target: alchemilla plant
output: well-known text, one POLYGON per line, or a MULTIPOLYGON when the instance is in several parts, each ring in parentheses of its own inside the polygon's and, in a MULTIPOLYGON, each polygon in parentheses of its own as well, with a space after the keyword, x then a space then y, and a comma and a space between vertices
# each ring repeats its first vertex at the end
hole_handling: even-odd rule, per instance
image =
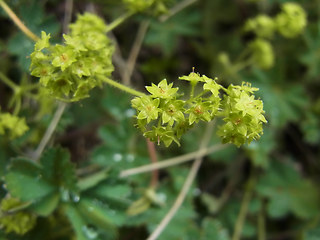
MULTIPOLYGON (((210 122, 220 115, 225 123, 220 129, 218 133, 224 143, 233 143, 239 147, 247 142, 249 143, 253 140, 258 140, 263 132, 262 125, 266 120, 263 115, 263 104, 261 100, 255 100, 253 93, 258 88, 251 88, 250 83, 244 83, 240 86, 231 86, 227 89, 217 83, 217 78, 213 79, 193 72, 188 75, 178 78, 189 82, 191 90, 189 99, 184 99, 184 94, 178 92, 178 88, 174 88, 172 83, 168 83, 166 79, 162 80, 158 85, 153 84, 145 88, 151 95, 141 94, 132 100, 132 105, 137 111, 137 125, 141 130, 146 138, 158 143, 162 142, 168 147, 173 141, 180 145, 179 141, 182 135, 200 121, 210 122), (198 83, 203 85, 202 90, 198 95, 193 95, 198 83), (221 98, 220 90, 225 93, 221 98)), ((101 87, 103 82, 110 77, 113 67, 111 59, 114 48, 111 42, 105 34, 107 27, 102 19, 94 15, 87 13, 78 17, 77 22, 69 26, 71 30, 69 35, 64 34, 65 45, 57 44, 53 46, 49 43, 50 36, 43 31, 41 39, 36 42, 34 51, 31 55, 31 74, 39 78, 40 83, 55 98, 65 101, 76 101, 88 97, 91 89, 97 86, 101 87)))
POLYGON ((63 34, 64 44, 60 44, 50 45, 50 35, 42 31, 41 38, 35 45, 34 51, 31 55, 31 74, 39 78, 40 83, 45 87, 52 96, 60 100, 67 101, 77 101, 84 98, 89 97, 89 91, 96 86, 102 87, 103 79, 109 78, 113 68, 111 58, 114 51, 114 47, 106 35, 107 27, 102 19, 92 14, 87 13, 83 15, 80 15, 75 23, 70 25, 70 34, 63 34))
POLYGON ((255 99, 253 92, 259 90, 256 88, 252 88, 249 83, 244 83, 240 86, 230 85, 227 89, 216 82, 218 78, 212 79, 207 76, 192 72, 187 76, 183 76, 178 79, 190 82, 191 91, 188 99, 184 94, 178 92, 178 88, 174 88, 172 83, 168 84, 166 79, 162 80, 159 84, 146 87, 150 95, 137 97, 132 100, 132 105, 137 111, 137 124, 145 136, 151 140, 158 143, 161 141, 168 147, 173 141, 180 145, 179 141, 182 135, 200 121, 208 122, 212 121, 217 117, 222 117, 224 122, 219 128, 218 134, 222 139, 222 143, 232 143, 238 146, 249 143, 253 140, 258 140, 263 131, 262 126, 266 121, 263 109, 263 101, 255 99), (202 84, 202 91, 196 96, 193 94, 197 84, 202 84), (225 92, 224 96, 220 91, 225 92))

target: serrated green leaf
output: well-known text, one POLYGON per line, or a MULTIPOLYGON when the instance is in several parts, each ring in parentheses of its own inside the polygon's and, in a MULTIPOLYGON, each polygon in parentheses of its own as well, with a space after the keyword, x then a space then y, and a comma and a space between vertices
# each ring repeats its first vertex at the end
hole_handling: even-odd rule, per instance
POLYGON ((320 72, 320 62, 319 53, 320 35, 319 31, 313 28, 313 27, 317 27, 316 24, 313 26, 309 26, 306 30, 304 34, 304 36, 306 43, 307 48, 300 57, 300 62, 306 66, 308 70, 307 72, 307 76, 312 79, 318 76, 320 72))
POLYGON ((41 216, 49 216, 56 208, 57 207, 60 200, 60 196, 58 192, 55 192, 51 194, 44 197, 38 201, 35 202, 30 208, 31 210, 41 216))
POLYGON ((99 184, 96 188, 91 191, 91 193, 100 198, 109 199, 113 199, 118 200, 123 199, 127 199, 127 198, 131 193, 131 189, 128 185, 122 184, 115 185, 105 184, 99 184))
POLYGON ((121 93, 113 88, 109 87, 106 86, 104 90, 105 91, 105 95, 101 100, 101 105, 108 111, 109 111, 116 120, 121 121, 127 118, 131 118, 134 114, 135 113, 133 109, 131 108, 130 99, 131 99, 129 95, 121 93))
POLYGON ((79 190, 82 191, 86 190, 93 187, 97 186, 99 183, 100 182, 104 180, 108 177, 108 170, 103 170, 101 171, 93 174, 84 178, 82 178, 78 181, 77 185, 79 190))
POLYGON ((264 128, 264 133, 259 141, 253 141, 250 145, 246 146, 246 148, 247 152, 251 159, 253 164, 257 167, 266 168, 269 166, 269 161, 270 159, 269 154, 276 146, 276 142, 274 141, 275 133, 269 128, 264 128))
POLYGON ((220 199, 217 198, 207 193, 203 193, 202 195, 201 193, 201 201, 205 204, 208 209, 208 210, 211 214, 215 214, 220 209, 221 205, 220 199))
POLYGON ((199 29, 197 27, 197 23, 198 25, 201 15, 196 11, 181 11, 181 12, 168 19, 166 22, 152 21, 150 26, 150 30, 148 32, 146 36, 145 41, 148 45, 158 46, 162 48, 163 52, 167 55, 174 53, 173 49, 175 48, 177 43, 180 36, 195 36, 199 33, 199 29))
POLYGON ((82 198, 77 207, 81 213, 87 220, 87 221, 91 222, 95 225, 107 231, 113 232, 112 236, 117 234, 117 227, 115 226, 120 226, 123 224, 126 217, 125 214, 123 214, 110 208, 108 205, 96 199, 88 198, 82 198))
POLYGON ((76 182, 77 182, 74 165, 70 162, 70 155, 68 151, 64 149, 60 148, 52 148, 47 151, 41 156, 40 161, 43 167, 43 177, 54 186, 76 192, 77 188, 76 182))
POLYGON ((259 79, 260 83, 254 84, 260 89, 258 95, 263 99, 264 107, 269 123, 274 127, 283 127, 289 122, 294 122, 300 119, 304 112, 303 109, 305 109, 308 104, 308 96, 305 90, 301 85, 292 83, 288 86, 287 83, 283 84, 284 79, 279 80, 280 84, 278 82, 274 82, 277 77, 279 73, 277 69, 271 72, 266 73, 256 69, 255 68, 253 72, 255 78, 259 79))
POLYGON ((115 150, 119 150, 121 151, 124 147, 123 145, 125 140, 126 140, 128 135, 127 134, 126 129, 120 125, 117 126, 107 125, 102 127, 99 130, 99 135, 103 141, 104 140, 107 144, 109 146, 115 150))
POLYGON ((29 71, 30 62, 31 62, 29 57, 33 50, 34 46, 34 42, 25 36, 23 33, 20 32, 13 36, 8 43, 8 51, 14 55, 18 56, 19 63, 21 67, 25 72, 29 71))
POLYGON ((35 200, 45 196, 53 192, 56 188, 46 181, 43 177, 42 170, 40 166, 31 161, 27 159, 21 158, 17 158, 12 160, 11 164, 9 165, 7 173, 5 176, 6 187, 12 196, 18 198, 23 201, 35 200))
POLYGON ((257 190, 259 194, 270 199, 267 207, 268 213, 271 217, 282 217, 291 212, 295 214, 296 216, 304 219, 312 217, 316 215, 320 209, 319 203, 320 199, 319 193, 314 184, 310 181, 302 178, 297 171, 293 168, 292 163, 288 162, 286 163, 278 161, 273 161, 270 169, 259 181, 257 185, 257 190))
POLYGON ((320 120, 318 114, 316 114, 310 111, 309 110, 306 114, 305 120, 301 122, 301 127, 304 134, 304 139, 308 142, 312 144, 316 144, 319 142, 320 138, 320 130, 319 132, 320 124, 320 120))
MULTIPOLYGON (((234 229, 234 227, 236 223, 241 206, 241 200, 236 200, 238 199, 234 198, 228 201, 221 210, 218 215, 217 218, 223 225, 229 229, 234 229)), ((252 225, 253 225, 249 219, 249 217, 247 217, 245 222, 244 223, 241 235, 245 238, 246 237, 251 237, 256 233, 252 231, 252 225)))
POLYGON ((71 204, 67 204, 63 206, 64 212, 68 218, 76 234, 77 240, 85 240, 96 239, 94 238, 89 238, 87 234, 86 233, 86 226, 87 226, 85 221, 82 217, 78 210, 72 205, 71 204))
POLYGON ((226 230, 219 221, 213 219, 207 218, 205 219, 204 219, 201 225, 202 227, 201 236, 200 240, 213 240, 211 239, 218 240, 229 240, 230 238, 227 228, 226 230))

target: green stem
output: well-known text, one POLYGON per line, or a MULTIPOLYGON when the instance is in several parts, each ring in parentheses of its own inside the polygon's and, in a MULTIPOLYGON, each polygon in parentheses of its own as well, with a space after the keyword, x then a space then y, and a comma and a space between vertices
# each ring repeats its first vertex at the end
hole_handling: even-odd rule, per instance
POLYGON ((24 87, 23 88, 24 93, 26 91, 30 91, 36 89, 40 87, 40 84, 36 83, 38 84, 31 84, 24 87))
POLYGON ((198 98, 204 95, 205 94, 211 92, 208 90, 203 90, 201 93, 194 97, 194 98, 198 98))
POLYGON ((132 47, 126 64, 127 66, 123 76, 123 80, 122 82, 126 85, 130 85, 130 81, 137 59, 138 56, 146 34, 150 24, 150 23, 149 19, 148 21, 143 21, 140 25, 136 38, 132 47))
MULTIPOLYGON (((12 81, 8 78, 2 73, 0 71, 0 80, 1 80, 11 88, 15 91, 16 90, 18 86, 12 81)), ((0 4, 1 2, 1 0, 0 0, 0 4)))
POLYGON ((106 31, 107 32, 108 32, 112 30, 118 26, 122 23, 127 19, 133 15, 134 13, 132 12, 128 12, 119 17, 109 24, 108 25, 106 31))
POLYGON ((18 115, 20 111, 21 107, 21 95, 19 95, 17 100, 16 103, 13 113, 14 115, 18 115))
POLYGON ((265 205, 262 199, 261 202, 261 206, 258 216, 258 240, 266 240, 266 232, 265 219, 264 208, 265 205))
POLYGON ((245 193, 242 201, 240 211, 235 224, 233 238, 232 236, 232 240, 240 240, 243 228, 247 214, 250 201, 253 193, 253 189, 255 184, 255 176, 253 175, 253 171, 255 170, 252 169, 249 180, 248 180, 245 193))
POLYGON ((67 105, 66 103, 62 102, 60 102, 58 107, 45 133, 38 146, 33 155, 33 159, 36 161, 38 161, 42 153, 52 136, 58 124, 67 105))
POLYGON ((248 60, 240 62, 234 65, 233 68, 234 73, 237 73, 243 69, 253 64, 253 60, 254 59, 250 58, 248 60))
POLYGON ((162 22, 164 22, 166 21, 173 16, 184 9, 185 8, 198 1, 196 0, 185 0, 180 2, 171 9, 169 11, 167 14, 160 16, 159 20, 162 22))
POLYGON ((250 49, 249 48, 245 48, 239 55, 236 59, 235 62, 235 63, 239 63, 243 61, 250 53, 250 49))
POLYGON ((190 95, 190 99, 193 99, 194 95, 194 91, 195 89, 196 83, 191 82, 191 86, 190 95))
POLYGON ((104 77, 100 77, 100 79, 108 84, 117 88, 132 95, 139 96, 137 97, 145 96, 145 94, 139 91, 133 89, 122 84, 108 78, 104 77))
POLYGON ((145 165, 138 167, 124 170, 120 172, 119 177, 122 178, 128 177, 133 175, 140 174, 146 172, 154 171, 156 169, 161 169, 165 168, 179 164, 185 163, 185 162, 194 160, 196 156, 201 157, 199 156, 203 157, 209 154, 219 151, 224 148, 228 146, 229 145, 225 145, 219 144, 220 145, 215 145, 210 147, 206 147, 202 148, 197 151, 189 153, 168 159, 159 161, 160 162, 145 165))
POLYGON ((31 30, 27 28, 17 16, 3 0, 0 0, 0 5, 2 8, 8 15, 11 19, 25 35, 34 41, 38 41, 39 39, 39 37, 34 34, 31 30))

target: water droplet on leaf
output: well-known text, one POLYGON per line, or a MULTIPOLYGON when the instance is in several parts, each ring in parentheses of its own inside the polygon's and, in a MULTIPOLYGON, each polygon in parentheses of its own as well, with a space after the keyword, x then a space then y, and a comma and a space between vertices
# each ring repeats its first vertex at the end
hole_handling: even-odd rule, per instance
POLYGON ((83 225, 82 230, 88 239, 96 239, 98 236, 98 234, 95 229, 91 226, 84 226, 83 225))
POLYGON ((113 160, 116 162, 120 162, 121 161, 123 157, 122 154, 119 153, 115 153, 113 156, 113 160))

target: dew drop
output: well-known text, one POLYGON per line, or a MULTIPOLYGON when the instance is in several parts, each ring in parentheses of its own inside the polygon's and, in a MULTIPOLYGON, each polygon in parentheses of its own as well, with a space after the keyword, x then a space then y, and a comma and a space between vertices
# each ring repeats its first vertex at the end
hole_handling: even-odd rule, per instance
POLYGON ((131 108, 129 110, 128 108, 125 112, 125 116, 129 118, 133 117, 135 114, 135 110, 131 108))
POLYGON ((126 158, 127 162, 133 162, 135 160, 135 156, 132 154, 128 154, 126 158))
POLYGON ((164 193, 158 193, 157 195, 157 199, 160 201, 158 202, 165 203, 167 199, 167 195, 164 193))
POLYGON ((77 194, 73 194, 72 198, 73 202, 79 202, 80 200, 80 196, 77 194))
POLYGON ((90 226, 86 226, 86 225, 82 227, 82 230, 84 234, 85 234, 88 239, 96 239, 98 235, 98 234, 94 228, 90 226))
POLYGON ((63 188, 60 188, 60 192, 61 198, 62 201, 66 202, 70 201, 70 193, 67 189, 63 188))
POLYGON ((113 156, 113 160, 116 162, 120 162, 121 161, 123 157, 122 154, 119 153, 115 153, 113 156))
POLYGON ((201 190, 198 188, 194 188, 192 192, 193 195, 195 196, 199 196, 201 194, 201 190))

